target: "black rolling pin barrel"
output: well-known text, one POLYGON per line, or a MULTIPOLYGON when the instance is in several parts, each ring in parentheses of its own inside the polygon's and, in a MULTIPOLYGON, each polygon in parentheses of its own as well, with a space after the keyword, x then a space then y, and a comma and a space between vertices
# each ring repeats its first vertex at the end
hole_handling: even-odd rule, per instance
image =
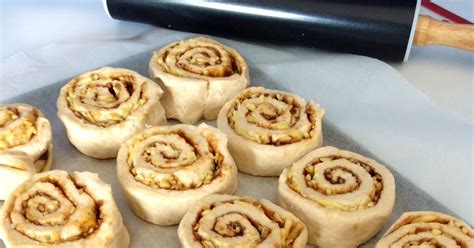
POLYGON ((133 21, 148 23, 173 29, 220 36, 290 45, 297 45, 320 48, 365 55, 382 59, 399 61, 403 60, 409 46, 410 35, 416 12, 417 0, 277 0, 209 1, 196 0, 192 1, 129 0, 105 0, 107 8, 112 18, 133 21))

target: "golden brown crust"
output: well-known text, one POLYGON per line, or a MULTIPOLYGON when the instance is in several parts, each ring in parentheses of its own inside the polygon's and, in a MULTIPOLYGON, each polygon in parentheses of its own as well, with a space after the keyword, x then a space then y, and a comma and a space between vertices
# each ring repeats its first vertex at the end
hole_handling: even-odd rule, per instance
POLYGON ((118 178, 133 210, 139 217, 153 223, 161 225, 172 225, 178 223, 190 205, 204 196, 215 193, 233 193, 237 187, 237 172, 234 162, 227 149, 227 141, 224 135, 218 130, 205 124, 198 126, 179 124, 181 125, 154 127, 136 135, 122 146, 117 157, 117 168, 118 178))
POLYGON ((271 90, 260 87, 252 87, 243 91, 233 99, 224 105, 219 114, 217 124, 220 129, 229 136, 229 148, 234 157, 239 170, 250 174, 262 176, 279 176, 283 169, 289 166, 308 152, 322 144, 322 118, 324 114, 324 110, 312 102, 307 102, 299 96, 286 92, 271 90))
POLYGON ((298 219, 290 213, 265 199, 257 200, 247 197, 243 197, 227 195, 216 195, 218 194, 205 197, 192 207, 186 214, 179 226, 178 233, 181 243, 183 247, 291 247, 295 248, 300 247, 305 247, 307 236, 306 226, 298 219))
POLYGON ((378 232, 389 217, 393 209, 395 198, 395 183, 393 175, 385 167, 373 160, 352 152, 340 150, 333 147, 322 147, 307 154, 290 168, 284 170, 279 180, 278 196, 280 205, 287 209, 303 220, 308 228, 309 236, 309 243, 322 247, 355 247, 365 242, 378 232))
POLYGON ((148 126, 164 124, 166 120, 164 110, 160 102, 162 91, 153 81, 133 71, 125 69, 105 67, 98 70, 87 72, 75 78, 63 87, 57 102, 58 110, 58 115, 66 128, 69 140, 79 150, 86 155, 97 158, 115 158, 121 144, 133 135, 148 126))
POLYGON ((24 104, 0 104, 0 175, 2 179, 0 182, 0 200, 6 199, 8 196, 16 187, 36 173, 48 170, 51 164, 52 158, 52 135, 49 121, 44 117, 41 111, 30 105, 24 104))
POLYGON ((223 104, 246 87, 249 83, 249 77, 248 66, 240 54, 235 50, 208 38, 198 37, 192 39, 175 42, 153 53, 149 66, 149 76, 154 80, 164 89, 163 101, 168 118, 173 118, 187 124, 192 124, 202 118, 214 120, 223 104))
POLYGON ((49 172, 39 173, 18 187, 6 201, 0 213, 0 232, 4 242, 9 247, 128 247, 129 241, 128 233, 123 224, 121 216, 112 197, 110 186, 99 179, 98 175, 88 172, 74 172, 70 174, 64 171, 54 170, 49 172))

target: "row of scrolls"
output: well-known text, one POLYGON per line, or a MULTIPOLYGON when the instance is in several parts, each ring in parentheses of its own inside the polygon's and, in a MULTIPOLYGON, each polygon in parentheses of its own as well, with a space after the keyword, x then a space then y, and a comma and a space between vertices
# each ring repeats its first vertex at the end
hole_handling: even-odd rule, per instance
MULTIPOLYGON (((117 176, 132 208, 139 217, 159 225, 172 225, 180 222, 179 235, 184 247, 219 247, 227 245, 245 245, 254 246, 271 244, 287 247, 302 247, 307 242, 323 247, 354 247, 370 239, 382 226, 391 214, 395 198, 395 183, 392 175, 385 167, 358 154, 329 147, 315 149, 322 144, 322 118, 324 111, 317 105, 291 93, 260 88, 243 89, 248 85, 248 71, 246 63, 236 51, 208 39, 199 38, 172 44, 154 54, 150 62, 150 76, 156 83, 130 70, 107 68, 83 74, 65 85, 58 100, 58 115, 65 125, 70 141, 84 154, 97 158, 117 157, 117 176), (279 204, 290 212, 268 201, 214 194, 232 194, 237 188, 237 166, 240 171, 260 176, 279 176, 279 204), (217 119, 218 129, 205 125, 197 126, 185 125, 163 126, 168 116, 186 123, 195 123, 199 118, 217 119)), ((5 242, 13 246, 31 241, 53 244, 75 242, 84 245, 99 244, 93 237, 111 237, 102 243, 105 247, 128 246, 128 235, 108 189, 94 174, 68 173, 57 171, 41 173, 16 188, 36 172, 47 170, 51 162, 51 130, 47 121, 38 110, 26 105, 4 105, 2 109, 2 126, 5 130, 1 145, 5 164, 27 171, 21 179, 16 171, 5 177, 12 180, 1 189, 8 199, 2 212, 9 228, 2 229, 5 242), (78 193, 64 193, 75 188, 78 193), (66 178, 73 178, 71 185, 66 178), (69 198, 73 195, 81 199, 69 198)), ((415 229, 392 238, 394 243, 447 244, 446 238, 463 248, 472 245, 472 229, 462 221, 437 213, 410 213, 404 222, 415 225, 415 229)))

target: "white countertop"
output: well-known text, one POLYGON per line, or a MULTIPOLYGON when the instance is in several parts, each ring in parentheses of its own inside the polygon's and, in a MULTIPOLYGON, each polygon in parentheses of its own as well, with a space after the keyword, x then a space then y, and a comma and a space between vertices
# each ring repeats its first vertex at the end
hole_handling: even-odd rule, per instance
MULTIPOLYGON (((154 48, 154 41, 147 38, 147 34, 160 29, 149 25, 111 20, 105 14, 99 0, 85 0, 70 2, 59 2, 51 0, 37 1, 32 0, 22 1, 6 0, 1 3, 0 12, 1 19, 0 36, 1 54, 0 75, 0 101, 21 94, 82 72, 82 71, 116 61, 134 54, 154 48), (34 73, 39 67, 49 71, 48 75, 34 73), (68 62, 64 62, 65 57, 69 57, 68 62), (89 65, 84 67, 84 61, 89 65)), ((408 61, 404 63, 389 63, 411 83, 420 92, 439 109, 447 113, 454 119, 470 127, 470 131, 466 132, 465 136, 474 138, 473 131, 474 57, 473 53, 469 53, 450 48, 434 46, 430 47, 414 47, 408 61)), ((472 155, 472 138, 470 148, 471 171, 466 171, 471 180, 469 189, 460 189, 460 193, 450 192, 433 196, 449 207, 453 206, 452 199, 442 195, 460 194, 464 197, 458 197, 464 202, 463 215, 472 223, 474 219, 474 175, 472 155)), ((176 39, 173 35, 161 38, 170 42, 176 39)), ((429 192, 429 185, 420 185, 429 192)), ((434 182, 440 184, 450 182, 434 182)), ((434 175, 440 172, 432 171, 434 175)))
MULTIPOLYGON (((134 37, 155 27, 149 25, 112 20, 107 17, 99 0, 86 0, 58 2, 51 0, 40 1, 28 0, 20 1, 7 0, 0 2, 1 20, 0 38, 2 64, 20 57, 41 48, 57 44, 69 44, 93 42, 99 42, 103 44, 128 40, 133 45, 134 37)), ((433 46, 429 47, 413 47, 408 63, 390 63, 416 87, 429 97, 440 107, 449 110, 469 122, 473 124, 473 108, 474 54, 447 47, 433 46)), ((134 47, 113 56, 114 61, 126 57, 141 50, 134 47)), ((26 90, 30 90, 31 86, 24 87, 15 84, 18 93, 22 93, 26 90)), ((2 85, 9 83, 2 81, 2 85)))

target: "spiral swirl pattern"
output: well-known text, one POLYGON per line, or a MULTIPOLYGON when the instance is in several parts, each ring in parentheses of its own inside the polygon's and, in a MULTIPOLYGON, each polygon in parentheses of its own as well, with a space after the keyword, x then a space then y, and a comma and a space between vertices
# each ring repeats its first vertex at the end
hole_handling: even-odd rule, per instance
POLYGON ((0 151, 1 151, 17 146, 23 145, 28 143, 33 137, 37 132, 36 121, 39 116, 38 111, 33 108, 23 107, 19 107, 4 105, 0 105, 0 151))
POLYGON ((207 139, 196 130, 188 126, 177 125, 167 128, 155 128, 149 129, 134 138, 130 141, 130 148, 128 158, 128 163, 130 167, 130 171, 136 180, 148 186, 159 188, 175 190, 185 190, 198 187, 204 184, 209 184, 215 177, 219 175, 223 159, 222 155, 209 143, 207 139))
POLYGON ((307 239, 307 232, 303 223, 298 219, 288 212, 268 201, 263 199, 259 201, 253 199, 227 195, 211 195, 203 199, 187 213, 180 224, 178 231, 179 237, 183 247, 304 247, 307 239))
POLYGON ((133 71, 117 68, 103 68, 98 70, 85 73, 74 79, 62 88, 58 103, 58 114, 66 127, 71 141, 79 150, 87 155, 98 158, 106 158, 115 157, 120 145, 137 132, 145 128, 145 125, 157 125, 165 122, 165 113, 159 101, 162 91, 155 83, 133 71), (97 149, 100 145, 101 150, 97 149))
POLYGON ((12 190, 24 181, 31 177, 34 173, 48 170, 52 160, 51 129, 49 122, 38 109, 32 106, 24 104, 8 104, 6 105, 0 104, 0 173, 2 180, 0 183, 0 199, 5 199, 12 190))
MULTIPOLYGON (((149 206, 149 201, 139 192, 143 191, 150 195, 157 195, 166 198, 175 195, 182 199, 167 199, 171 201, 178 200, 194 201, 199 199, 199 195, 206 195, 218 192, 227 192, 232 193, 236 187, 236 171, 234 163, 227 150, 225 137, 216 129, 204 124, 198 127, 182 124, 182 125, 155 127, 146 130, 135 136, 124 145, 120 151, 118 160, 119 180, 126 191, 130 190, 129 201, 133 202, 140 201, 149 206)), ((154 206, 150 213, 146 213, 145 206, 133 208, 139 216, 154 223, 166 225, 166 221, 160 221, 162 217, 167 218, 172 215, 163 215, 159 207, 154 206)), ((186 210, 186 206, 180 206, 184 209, 175 208, 166 211, 176 210, 176 218, 172 221, 177 223, 186 210)), ((159 205, 163 206, 163 202, 159 205)))
POLYGON ((324 147, 311 152, 293 165, 290 169, 286 169, 280 178, 279 195, 283 205, 289 208, 309 208, 315 216, 330 212, 336 217, 324 217, 313 222, 300 216, 303 213, 295 213, 300 219, 311 222, 307 223, 310 234, 321 231, 327 232, 322 228, 326 225, 330 226, 331 236, 327 239, 323 236, 310 238, 310 242, 322 247, 349 246, 356 246, 366 241, 379 230, 392 211, 395 198, 395 188, 393 175, 384 167, 373 160, 351 152, 339 150, 332 147, 324 147), (360 226, 367 218, 373 218, 370 225, 366 226, 362 229, 352 229, 351 226, 360 226), (334 219, 340 221, 337 225, 331 224, 334 219), (346 232, 351 234, 348 238, 344 236, 346 232), (315 230, 316 225, 322 230, 315 230), (364 233, 359 236, 355 236, 360 232, 364 233), (349 237, 354 235, 354 241, 349 237))
POLYGON ((305 139, 309 139, 315 134, 314 130, 317 125, 318 114, 316 105, 310 103, 306 104, 302 98, 283 92, 268 90, 261 88, 249 88, 240 94, 232 103, 231 109, 228 111, 227 116, 229 124, 236 133, 245 138, 261 144, 266 144, 278 146, 295 143, 305 139))
POLYGON ((71 245, 76 244, 100 246, 104 244, 110 245, 102 247, 112 247, 113 239, 121 239, 126 242, 120 246, 128 246, 128 234, 121 221, 120 214, 112 198, 110 187, 101 182, 97 175, 88 172, 68 174, 64 171, 52 171, 38 174, 18 188, 6 202, 1 214, 3 236, 7 244, 16 245, 28 245, 36 242, 45 246, 55 244, 71 245), (114 237, 118 234, 122 234, 122 237, 114 237))
POLYGON ((205 38, 200 37, 184 41, 176 42, 168 46, 166 50, 157 57, 156 63, 161 66, 163 71, 177 76, 181 76, 193 78, 212 77, 229 77, 235 74, 241 74, 243 69, 241 64, 242 60, 238 54, 232 49, 230 49, 215 41, 205 38))
POLYGON ((192 124, 203 117, 209 120, 216 119, 218 112, 224 103, 248 85, 249 81, 248 68, 246 62, 238 52, 215 41, 204 37, 198 37, 173 43, 153 53, 149 66, 150 77, 160 84, 164 89, 163 101, 168 117, 177 119, 186 124, 192 124))
POLYGON ((322 133, 321 120, 325 111, 312 102, 307 102, 299 96, 285 92, 267 89, 260 87, 252 87, 243 91, 234 99, 226 104, 221 111, 218 120, 218 127, 226 133, 229 137, 231 153, 235 156, 237 165, 241 171, 255 175, 276 176, 284 169, 300 158, 306 153, 322 144, 322 133))
POLYGON ((310 163, 306 164, 298 163, 293 166, 287 178, 287 185, 302 196, 313 201, 326 208, 338 209, 344 211, 356 211, 362 209, 374 207, 380 198, 384 183, 381 174, 368 164, 354 158, 339 156, 328 156, 324 157, 319 157, 310 163), (361 182, 369 182, 363 184, 361 182))
POLYGON ((99 71, 87 74, 75 79, 68 89, 66 97, 69 108, 73 111, 76 116, 88 123, 102 127, 107 127, 122 122, 139 107, 145 103, 148 99, 145 93, 147 85, 139 80, 145 81, 141 78, 137 77, 135 73, 132 73, 126 70, 118 70, 113 73, 102 73, 99 71))
POLYGON ((377 244, 375 248, 416 247, 458 247, 463 248, 474 247, 474 232, 472 228, 463 221, 448 215, 436 212, 409 212, 403 214, 392 226, 377 244))

